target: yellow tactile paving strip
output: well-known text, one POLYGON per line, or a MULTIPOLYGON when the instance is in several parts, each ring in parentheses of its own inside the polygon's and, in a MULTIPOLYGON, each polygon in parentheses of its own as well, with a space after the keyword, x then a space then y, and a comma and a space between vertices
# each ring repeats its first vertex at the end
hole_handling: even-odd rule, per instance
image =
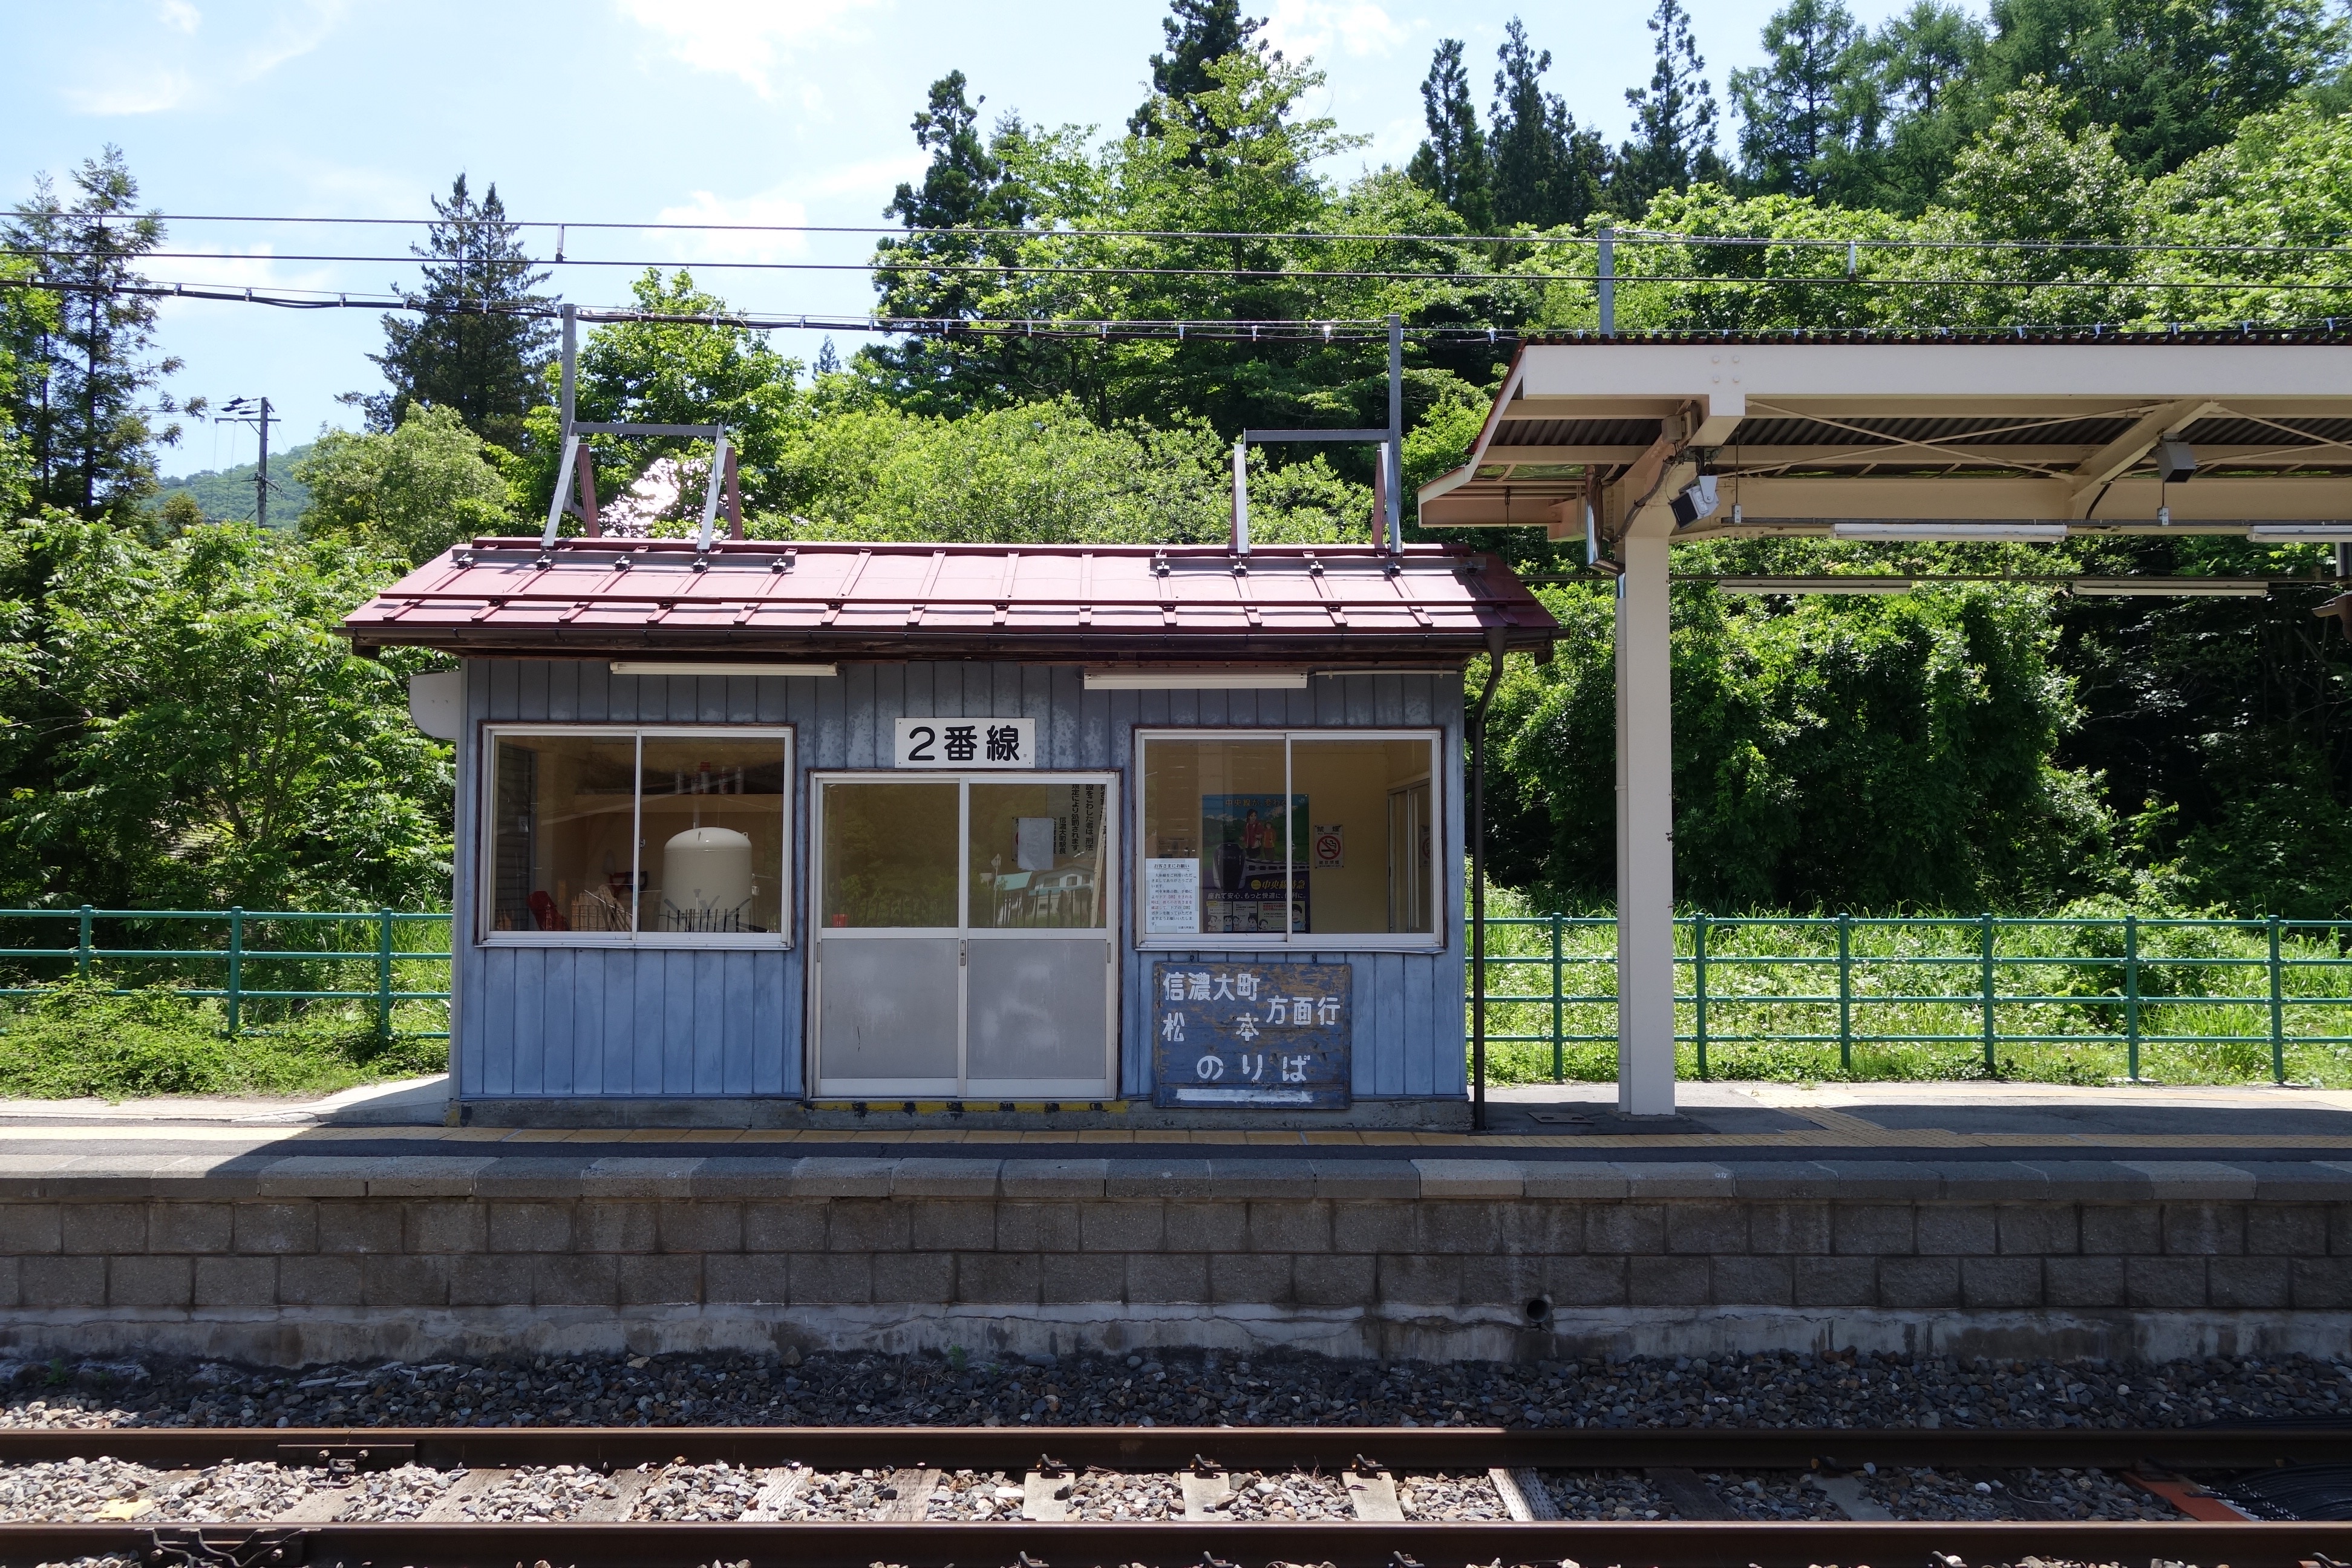
POLYGON ((1006 1149, 1028 1145, 1177 1148, 1392 1148, 1401 1150, 1575 1151, 1598 1154, 1618 1150, 1670 1149, 1693 1152, 1772 1149, 1998 1150, 2001 1149, 2152 1151, 2285 1149, 2352 1152, 2352 1134, 2281 1133, 1974 1132, 1946 1129, 1889 1129, 1844 1111, 1819 1107, 1776 1107, 1813 1122, 1813 1128, 1740 1133, 1612 1134, 1480 1134, 1391 1130, 1200 1130, 1095 1128, 1046 1131, 971 1128, 728 1129, 698 1128, 530 1129, 394 1125, 323 1127, 152 1121, 0 1123, 0 1150, 10 1144, 134 1142, 313 1146, 350 1142, 470 1146, 477 1152, 554 1152, 558 1144, 689 1144, 713 1153, 732 1148, 762 1150, 796 1144, 898 1146, 912 1144, 1006 1149))

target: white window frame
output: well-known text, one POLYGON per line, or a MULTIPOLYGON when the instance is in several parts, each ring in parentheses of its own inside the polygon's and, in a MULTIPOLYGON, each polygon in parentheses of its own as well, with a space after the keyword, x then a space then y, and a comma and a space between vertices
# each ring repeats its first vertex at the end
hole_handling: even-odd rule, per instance
POLYGON ((798 906, 794 881, 793 843, 801 784, 797 772, 793 725, 585 723, 582 724, 491 723, 481 727, 475 928, 478 945, 500 947, 780 951, 792 948, 792 921, 798 906), (633 874, 642 879, 643 747, 647 739, 703 738, 731 740, 779 739, 782 746, 784 790, 778 909, 782 929, 773 932, 500 931, 495 929, 497 765, 499 739, 536 737, 633 741, 637 753, 637 787, 633 801, 633 874))
POLYGON ((1118 1093, 1120 1054, 1120 1002, 1122 988, 1117 892, 1107 894, 1100 927, 994 928, 970 924, 970 793, 973 784, 1097 784, 1106 788, 1104 866, 1118 864, 1122 778, 1115 770, 815 770, 806 779, 812 873, 803 890, 812 942, 803 995, 804 1080, 817 1099, 882 1099, 923 1096, 985 1100, 1113 1098, 1118 1093), (835 939, 1003 941, 1102 938, 1107 946, 1105 1064, 1101 1079, 975 1079, 968 1074, 969 1024, 968 966, 959 964, 957 1072, 955 1079, 824 1079, 822 1074, 823 945, 830 933, 835 939), (823 913, 824 807, 826 785, 844 784, 952 784, 957 786, 957 924, 939 927, 827 927, 823 913))
MULTIPOLYGON (((1442 874, 1445 861, 1448 802, 1442 766, 1446 731, 1437 727, 1371 727, 1189 728, 1157 726, 1134 730, 1134 777, 1130 907, 1134 950, 1140 952, 1269 951, 1349 952, 1358 951, 1444 952, 1449 944, 1448 884, 1442 874), (1433 834, 1427 873, 1432 892, 1432 930, 1427 932, 1357 932, 1149 934, 1145 929, 1148 843, 1144 826, 1150 774, 1147 751, 1153 742, 1275 741, 1284 742, 1284 796, 1292 797, 1292 746, 1298 742, 1417 741, 1428 744, 1433 834)), ((1381 823, 1379 842, 1387 843, 1387 825, 1381 823)))

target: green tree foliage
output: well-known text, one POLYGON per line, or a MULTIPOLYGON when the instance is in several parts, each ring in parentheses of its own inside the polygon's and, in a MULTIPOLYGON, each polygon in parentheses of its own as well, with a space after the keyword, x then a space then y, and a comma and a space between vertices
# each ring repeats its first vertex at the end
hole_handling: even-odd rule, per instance
POLYGON ((1256 37, 1263 21, 1243 16, 1238 0, 1171 0, 1169 16, 1161 22, 1167 49, 1150 58, 1153 94, 1129 120, 1130 135, 1153 139, 1181 129, 1186 136, 1185 159, 1197 168, 1207 168, 1207 156, 1230 136, 1232 128, 1207 111, 1203 100, 1222 85, 1212 66, 1226 58, 1245 53, 1267 55, 1267 47, 1256 37))
POLYGON ((1610 202, 1620 214, 1639 215, 1661 192, 1678 191, 1696 182, 1727 184, 1729 173, 1714 146, 1717 110, 1691 28, 1689 13, 1680 0, 1660 0, 1647 24, 1655 40, 1655 65, 1648 85, 1626 90, 1626 100, 1634 111, 1636 135, 1621 149, 1611 175, 1610 202))
POLYGON ((1608 170, 1607 152, 1596 132, 1580 131, 1562 99, 1544 89, 1541 78, 1551 63, 1550 51, 1533 49, 1519 17, 1507 23, 1505 41, 1498 48, 1488 142, 1491 157, 1491 199, 1494 216, 1500 225, 1528 224, 1541 228, 1580 222, 1602 205, 1608 170))
POLYGON ((327 431, 295 466, 295 477, 306 487, 310 500, 299 521, 304 536, 343 542, 376 557, 419 564, 463 539, 510 531, 513 521, 509 485, 493 454, 451 407, 412 404, 398 429, 386 432, 327 431))
POLYGON ((533 290, 550 276, 533 266, 493 184, 477 202, 460 173, 447 198, 433 198, 437 221, 429 226, 426 243, 411 248, 423 261, 424 288, 401 291, 407 310, 420 314, 384 316, 385 351, 371 358, 383 373, 388 390, 361 398, 372 429, 398 429, 414 404, 451 408, 484 440, 511 448, 521 441, 523 416, 533 401, 554 341, 554 328, 542 317, 516 312, 544 308, 550 302, 533 290))
POLYGON ((391 578, 393 568, 346 547, 234 525, 206 526, 154 547, 103 524, 45 519, 0 531, 0 895, 20 905, 86 901, 116 907, 283 908, 426 904, 446 898, 452 796, 449 751, 415 730, 405 712, 404 674, 429 656, 392 655, 382 664, 356 658, 337 628, 343 614, 391 578))
POLYGON ((2344 22, 2315 0, 1992 0, 1992 34, 1979 68, 1986 101, 2039 79, 2057 90, 2066 104, 2070 127, 2108 127, 2126 163, 2143 178, 2169 171, 2197 153, 2229 141, 2241 119, 2273 110, 2332 75, 2343 64, 2344 22))
MULTIPOLYGON (((848 406, 815 409, 790 427, 782 450, 781 500, 792 515, 760 518, 751 531, 767 536, 1038 542, 1102 540, 1132 542, 1201 542, 1224 540, 1231 516, 1230 447, 1200 422, 1096 424, 1069 400, 982 411, 952 419, 910 413, 867 399, 848 406)), ((1252 534, 1264 542, 1331 542, 1369 537, 1372 509, 1370 490, 1339 479, 1323 462, 1308 461, 1252 475, 1252 534)))
POLYGON ((1492 173, 1485 137, 1472 97, 1461 39, 1446 38, 1439 41, 1422 87, 1426 135, 1407 167, 1409 176, 1475 231, 1484 231, 1492 222, 1490 190, 1492 173))
POLYGON ((134 524, 156 486, 154 447, 177 442, 179 426, 153 425, 150 413, 177 411, 159 383, 182 367, 177 358, 153 358, 155 308, 147 297, 115 291, 136 277, 139 258, 162 244, 165 230, 159 217, 139 210, 139 187, 120 148, 110 145, 74 171, 69 203, 45 174, 0 230, 0 243, 31 263, 31 275, 60 285, 42 294, 39 308, 0 311, 10 369, 5 392, 11 423, 26 442, 30 502, 123 525, 134 524))
MULTIPOLYGON (((2069 684, 2048 662, 2055 636, 2044 595, 1959 588, 1896 597, 1805 600, 1783 614, 1703 591, 1677 593, 1673 634, 1677 895, 1709 910, 2032 906, 2100 886, 2112 863, 2091 776, 2053 767, 2052 749, 2074 719, 2069 684)), ((1495 710, 1502 784, 1493 784, 1508 847, 1496 857, 1498 876, 1570 908, 1610 900, 1614 888, 1614 680, 1610 599, 1581 589, 1553 597, 1568 634, 1551 665, 1513 670, 1495 710)))
POLYGON ((1731 72, 1728 88, 1743 121, 1739 138, 1745 180, 1756 191, 1808 195, 1843 195, 1867 177, 1859 166, 1877 140, 1879 104, 1868 39, 1840 0, 1792 0, 1766 22, 1762 38, 1768 63, 1731 72))

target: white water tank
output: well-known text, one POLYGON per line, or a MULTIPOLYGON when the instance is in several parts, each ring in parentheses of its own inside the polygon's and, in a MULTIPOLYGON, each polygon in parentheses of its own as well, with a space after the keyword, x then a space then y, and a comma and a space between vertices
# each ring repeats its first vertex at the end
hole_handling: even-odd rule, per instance
POLYGON ((661 880, 661 928, 684 931, 749 931, 752 910, 752 845, 746 834, 723 828, 704 826, 688 829, 669 837, 665 846, 661 880))

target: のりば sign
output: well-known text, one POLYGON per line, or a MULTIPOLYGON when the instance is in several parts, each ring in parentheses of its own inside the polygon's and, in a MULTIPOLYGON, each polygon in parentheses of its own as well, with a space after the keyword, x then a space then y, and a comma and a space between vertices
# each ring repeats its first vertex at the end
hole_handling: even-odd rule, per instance
POLYGON ((1022 718, 899 718, 895 721, 894 766, 902 769, 1034 769, 1036 765, 1035 720, 1022 718))
POLYGON ((1168 961, 1151 964, 1155 1105, 1318 1109, 1344 1108, 1350 1102, 1353 969, 1347 963, 1285 963, 1168 961))

